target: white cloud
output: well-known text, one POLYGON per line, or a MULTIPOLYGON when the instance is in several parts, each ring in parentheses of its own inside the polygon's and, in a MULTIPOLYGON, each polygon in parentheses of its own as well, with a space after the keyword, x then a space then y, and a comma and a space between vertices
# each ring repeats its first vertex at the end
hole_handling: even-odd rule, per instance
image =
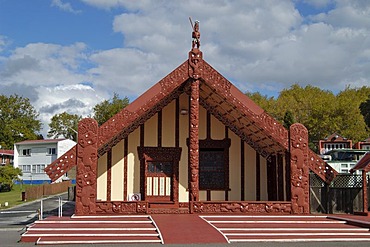
MULTIPOLYGON (((315 1, 310 3, 318 8, 333 6, 333 8, 306 19, 300 15, 293 1, 254 1, 157 1, 81 0, 87 4, 107 10, 117 8, 112 13, 123 12, 112 17, 112 30, 123 35, 122 47, 108 50, 93 51, 88 48, 87 44, 77 42, 71 45, 35 43, 14 49, 9 57, 0 57, 0 77, 3 88, 10 89, 12 84, 15 91, 26 88, 38 108, 43 110, 42 117, 45 124, 58 111, 69 110, 73 113, 89 115, 93 106, 102 100, 110 98, 113 92, 134 99, 173 70, 187 58, 191 45, 191 28, 187 17, 200 20, 201 46, 205 60, 243 91, 277 92, 295 83, 315 85, 336 92, 344 89, 346 85, 358 86, 369 85, 370 77, 370 1, 315 1)), ((0 50, 2 45, 0 36, 0 50)))
POLYGON ((115 8, 119 7, 123 7, 127 9, 132 11, 139 10, 148 5, 149 4, 159 4, 163 3, 163 0, 154 1, 146 0, 135 1, 129 0, 80 0, 83 2, 90 5, 98 8, 107 9, 115 8))
POLYGON ((70 3, 65 3, 61 0, 52 0, 51 6, 56 7, 57 7, 62 10, 68 12, 76 14, 81 13, 81 11, 79 10, 75 10, 70 3))
POLYGON ((43 97, 39 97, 36 101, 32 102, 34 107, 39 110, 40 114, 40 119, 43 124, 43 128, 42 135, 46 138, 48 129, 48 125, 51 119, 55 114, 59 114, 65 111, 71 114, 76 114, 80 115, 84 117, 91 116, 93 107, 109 96, 103 92, 98 92, 89 86, 78 84, 70 84, 72 85, 46 86, 41 86, 36 89, 39 95, 43 97))
POLYGON ((68 46, 64 46, 52 44, 34 43, 20 48, 16 48, 10 56, 4 61, 2 72, 0 69, 0 74, 3 84, 9 85, 15 82, 20 84, 31 85, 67 84, 80 82, 88 78, 84 75, 79 73, 78 69, 82 62, 85 61, 87 56, 84 52, 86 47, 83 43, 78 43, 68 46))
POLYGON ((345 28, 346 27, 355 29, 359 28, 363 28, 370 29, 370 1, 347 1, 337 1, 337 8, 333 9, 327 13, 321 13, 315 16, 312 16, 311 19, 315 21, 324 22, 333 25, 333 26, 345 28))
POLYGON ((134 98, 159 80, 170 70, 165 72, 161 70, 161 65, 167 68, 167 64, 162 63, 159 56, 149 53, 144 53, 135 49, 126 49, 122 48, 120 49, 116 49, 100 52, 92 55, 91 60, 99 65, 89 70, 89 73, 93 79, 96 88, 103 90, 109 85, 111 91, 119 93, 122 96, 130 96, 134 98))

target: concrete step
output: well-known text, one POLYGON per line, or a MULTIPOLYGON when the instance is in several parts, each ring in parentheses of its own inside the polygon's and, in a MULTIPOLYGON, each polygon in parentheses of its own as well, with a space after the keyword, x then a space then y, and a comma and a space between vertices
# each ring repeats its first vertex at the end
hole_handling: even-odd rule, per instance
POLYGON ((131 216, 119 217, 78 217, 71 218, 67 217, 59 218, 50 218, 38 221, 28 227, 27 231, 22 235, 21 240, 23 242, 34 242, 37 244, 54 245, 58 244, 99 243, 162 243, 163 241, 159 230, 150 216, 131 216))
POLYGON ((277 216, 213 216, 200 216, 206 221, 222 233, 229 243, 236 242, 295 242, 318 241, 370 241, 370 232, 368 228, 351 225, 345 220, 340 220, 330 219, 325 216, 277 216))
POLYGON ((134 236, 122 238, 123 237, 109 236, 82 236, 78 237, 72 236, 60 236, 56 237, 39 237, 36 242, 37 245, 49 245, 72 244, 98 244, 121 243, 161 243, 161 239, 157 237, 148 236, 134 237, 134 236))

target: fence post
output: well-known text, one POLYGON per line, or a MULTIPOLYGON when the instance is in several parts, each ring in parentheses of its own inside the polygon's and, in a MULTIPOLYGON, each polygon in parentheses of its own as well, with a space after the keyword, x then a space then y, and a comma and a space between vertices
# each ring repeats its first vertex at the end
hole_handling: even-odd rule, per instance
POLYGON ((39 220, 42 220, 43 218, 43 197, 40 202, 40 209, 39 216, 39 220))
POLYGON ((59 218, 62 217, 62 198, 60 195, 58 198, 58 216, 59 218))

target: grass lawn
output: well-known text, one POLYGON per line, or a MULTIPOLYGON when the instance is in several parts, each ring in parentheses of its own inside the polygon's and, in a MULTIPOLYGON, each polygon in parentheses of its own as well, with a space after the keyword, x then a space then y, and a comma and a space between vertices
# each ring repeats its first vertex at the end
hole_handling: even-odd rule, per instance
POLYGON ((16 184, 15 186, 14 184, 12 191, 8 192, 0 192, 0 203, 1 205, 0 210, 15 206, 23 203, 21 193, 27 186, 32 186, 30 185, 24 185, 16 184), (5 202, 8 202, 8 206, 6 207, 4 206, 5 202))

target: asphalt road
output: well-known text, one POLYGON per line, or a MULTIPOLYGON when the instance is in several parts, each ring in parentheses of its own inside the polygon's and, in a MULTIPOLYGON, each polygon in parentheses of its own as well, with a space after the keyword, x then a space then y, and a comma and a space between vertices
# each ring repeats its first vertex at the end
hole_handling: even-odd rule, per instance
MULTIPOLYGON (((0 211, 0 228, 24 227, 29 224, 33 222, 39 218, 39 211, 41 207, 41 200, 35 201, 16 206, 9 209, 3 210, 0 211)), ((42 199, 43 209, 43 218, 52 215, 58 215, 59 196, 62 200, 64 210, 70 212, 69 208, 72 206, 70 202, 66 201, 67 199, 67 193, 59 195, 42 199)))
MULTIPOLYGON (((20 236, 25 230, 27 225, 37 220, 39 216, 37 212, 40 208, 41 201, 35 201, 18 206, 5 210, 0 211, 0 247, 22 247, 35 246, 35 243, 19 243, 20 236)), ((191 246, 198 247, 206 247, 210 246, 215 247, 271 247, 269 246, 278 247, 349 247, 353 246, 360 247, 368 247, 370 246, 369 242, 305 242, 281 243, 259 242, 257 243, 244 243, 222 244, 211 244, 171 245, 171 247, 187 247, 191 246)), ((44 218, 51 215, 58 215, 58 196, 43 199, 44 218)), ((62 198, 64 216, 73 214, 74 204, 75 203, 66 201, 68 195, 63 193, 62 198)), ((84 246, 105 247, 114 247, 121 246, 123 245, 111 244, 87 244, 84 246)), ((145 244, 141 246, 156 247, 161 246, 161 244, 145 244)), ((124 244, 125 247, 135 247, 140 246, 140 244, 124 244)), ((81 247, 80 243, 79 245, 62 245, 62 247, 81 247)))
MULTIPOLYGON (((0 211, 0 247, 11 246, 34 246, 34 243, 18 243, 20 236, 25 230, 28 225, 39 219, 40 215, 39 213, 41 206, 41 200, 37 200, 32 202, 28 202, 5 210, 0 211)), ((67 193, 42 199, 43 209, 43 218, 53 215, 58 215, 59 197, 61 198, 63 207, 62 206, 63 215, 71 214, 72 210, 74 207, 74 202, 67 202, 67 193)))

